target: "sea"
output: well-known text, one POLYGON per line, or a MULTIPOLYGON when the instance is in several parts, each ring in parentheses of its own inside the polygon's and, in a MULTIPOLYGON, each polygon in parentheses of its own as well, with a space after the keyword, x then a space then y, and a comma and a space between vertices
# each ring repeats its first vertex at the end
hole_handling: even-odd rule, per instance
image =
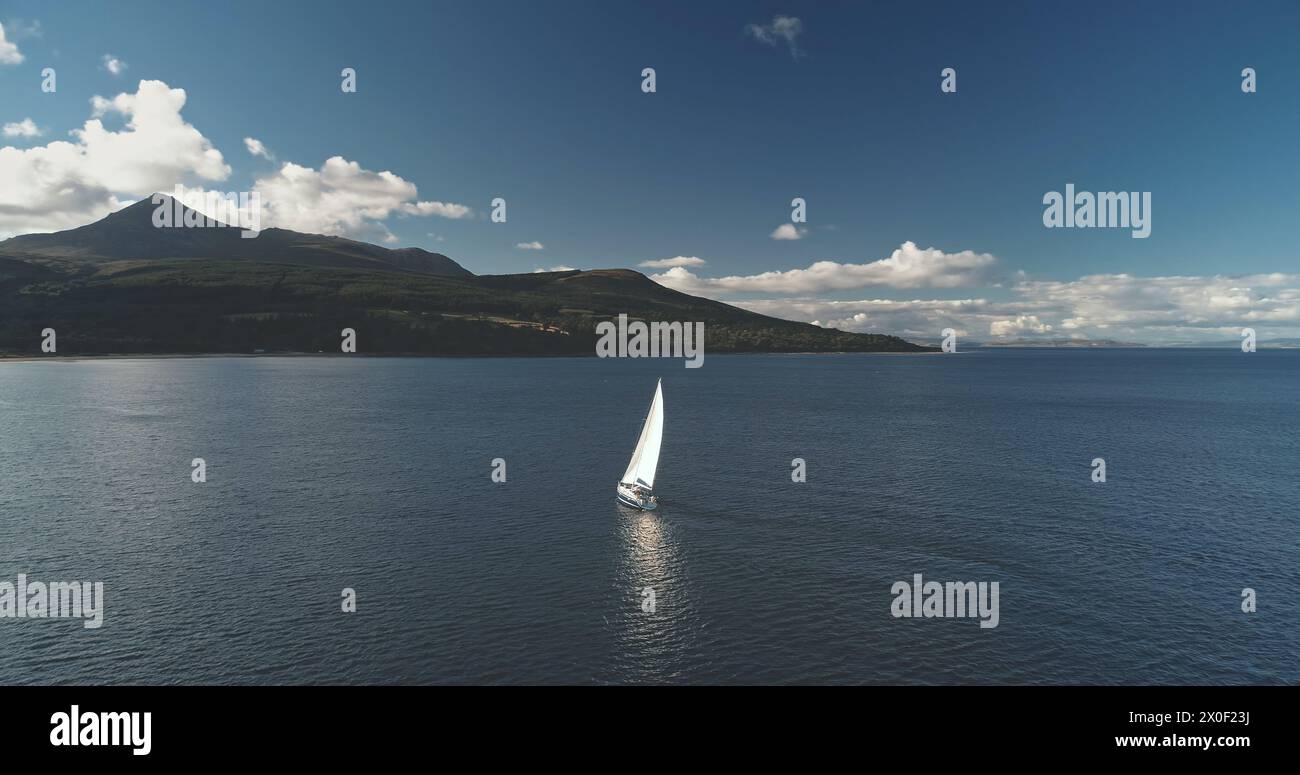
POLYGON ((0 684, 1296 684, 1300 676, 1300 349, 989 349, 948 354, 708 355, 701 369, 673 359, 284 357, 120 358, 0 362, 0 591, 6 583, 102 582, 102 624, 48 616, 0 617, 0 684), (654 512, 628 511, 614 499, 659 378, 663 380, 665 425, 654 512), (944 600, 912 607, 930 582, 997 585, 996 616, 961 614, 944 600))

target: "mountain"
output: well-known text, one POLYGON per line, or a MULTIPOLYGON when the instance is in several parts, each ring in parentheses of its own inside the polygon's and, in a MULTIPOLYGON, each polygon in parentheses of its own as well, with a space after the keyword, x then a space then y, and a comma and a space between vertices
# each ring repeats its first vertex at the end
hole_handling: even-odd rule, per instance
POLYGON ((594 355, 597 325, 624 314, 633 320, 706 323, 705 352, 918 352, 935 350, 888 335, 851 333, 769 317, 669 289, 632 270, 619 269, 476 276, 446 256, 413 248, 393 250, 345 239, 266 228, 254 239, 243 239, 235 228, 156 228, 152 222, 153 205, 147 199, 87 226, 52 234, 27 235, 0 242, 0 354, 40 354, 41 330, 55 328, 59 354, 155 353, 339 352, 342 328, 355 329, 360 353, 463 355, 594 355))
MULTIPOLYGON (((159 194, 163 204, 154 205, 152 196, 85 226, 51 234, 31 234, 0 241, 0 256, 50 264, 69 263, 99 264, 127 260, 214 259, 280 263, 307 266, 369 268, 447 276, 468 276, 472 274, 447 256, 414 248, 392 250, 367 243, 337 237, 309 234, 274 228, 262 230, 256 238, 242 238, 240 228, 223 225, 200 228, 160 228, 153 225, 154 210, 160 207, 174 207, 173 198, 159 194)), ((182 217, 199 213, 182 205, 182 217)))

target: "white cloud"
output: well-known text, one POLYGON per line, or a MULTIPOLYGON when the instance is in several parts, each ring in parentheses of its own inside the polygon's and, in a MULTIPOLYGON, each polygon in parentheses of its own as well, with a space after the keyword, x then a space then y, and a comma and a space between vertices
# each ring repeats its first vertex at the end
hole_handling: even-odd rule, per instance
POLYGON ((806 228, 797 227, 792 223, 783 223, 770 234, 770 238, 776 240, 800 240, 807 232, 806 228))
POLYGON ((1014 318, 995 320, 990 324, 989 332, 991 336, 1000 337, 1028 334, 1045 334, 1053 331, 1053 326, 1042 322, 1036 315, 1019 315, 1014 318))
POLYGON ((35 138, 45 133, 29 118, 25 118, 22 122, 8 123, 3 126, 3 134, 7 137, 35 138))
POLYGON ((748 24, 744 29, 746 34, 761 42, 776 47, 784 45, 788 48, 793 58, 798 59, 803 53, 798 46, 797 39, 802 31, 802 23, 799 18, 776 15, 768 25, 748 24))
POLYGON ((974 329, 982 334, 988 324, 972 329, 975 322, 989 319, 995 315, 1006 316, 1012 313, 1011 308, 981 298, 897 300, 889 299, 871 299, 844 301, 806 298, 739 301, 729 302, 746 309, 777 317, 814 323, 826 327, 859 332, 881 332, 914 338, 936 339, 943 328, 952 327, 964 338, 974 329))
POLYGON ((555 266, 548 269, 540 268, 533 269, 533 273, 557 272, 572 271, 577 271, 574 267, 563 265, 555 266))
POLYGON ((521 242, 516 244, 516 248, 523 250, 544 250, 544 245, 538 241, 533 241, 531 242, 521 242))
POLYGON ((640 262, 639 267, 662 269, 667 269, 675 267, 698 266, 703 265, 707 262, 701 258, 690 256, 679 256, 671 258, 648 260, 640 262))
POLYGON ((376 237, 387 241, 392 236, 382 221, 394 214, 424 215, 437 214, 443 204, 417 201, 417 186, 389 171, 375 172, 364 169, 357 163, 334 155, 319 170, 286 162, 276 172, 256 180, 252 189, 261 195, 265 225, 312 233, 361 237, 376 237))
POLYGON ((243 140, 246 149, 250 155, 263 158, 274 161, 275 157, 260 140, 250 137, 245 137, 243 140))
POLYGON ((781 293, 804 294, 874 286, 904 289, 925 287, 948 288, 984 285, 989 281, 996 258, 989 254, 978 254, 968 250, 957 253, 946 253, 935 248, 920 249, 909 240, 893 252, 890 257, 865 264, 847 264, 830 261, 818 261, 804 269, 766 272, 754 275, 701 279, 681 265, 651 277, 661 284, 688 293, 722 294, 745 293, 781 293))
POLYGON ((405 214, 419 216, 436 216, 451 219, 460 219, 467 218, 473 215, 473 210, 467 206, 454 203, 447 203, 436 201, 419 201, 419 202, 403 204, 401 211, 405 214))
POLYGON ((1239 341, 1242 327, 1256 328, 1259 339, 1300 337, 1300 275, 1202 276, 1141 277, 1119 274, 1085 276, 1073 281, 1021 281, 1012 287, 1015 297, 998 301, 981 298, 835 300, 799 297, 730 302, 756 312, 850 331, 891 333, 936 341, 942 328, 953 327, 962 337, 1111 339, 1154 344, 1181 344, 1218 342, 1229 345, 1239 341))
POLYGON ((179 178, 189 173, 205 180, 225 180, 231 171, 220 151, 194 127, 183 120, 181 113, 187 99, 184 89, 173 89, 161 81, 140 81, 136 94, 120 93, 110 101, 98 96, 92 99, 95 117, 73 133, 88 150, 85 160, 90 174, 104 182, 106 188, 136 194, 145 194, 171 185, 179 178), (120 114, 128 119, 122 132, 107 131, 99 118, 111 113, 120 114))
POLYGON ((105 54, 102 58, 102 68, 115 76, 121 75, 127 68, 127 64, 118 58, 110 54, 105 54))
POLYGON ((20 64, 25 60, 25 56, 21 53, 16 44, 7 39, 4 25, 0 23, 0 65, 16 65, 20 64))
POLYGON ((1092 275, 1073 281, 1023 281, 1015 284, 1015 290, 1024 297, 1038 300, 1058 310, 1062 327, 1072 331, 1156 332, 1177 339, 1189 340, 1204 333, 1245 326, 1278 328, 1277 336, 1293 336, 1280 330, 1300 330, 1300 275, 1274 273, 1248 276, 1175 276, 1141 277, 1126 274, 1092 275))
MULTIPOLYGON (((159 81, 140 81, 136 92, 92 99, 93 117, 71 133, 75 141, 55 141, 25 150, 6 145, 0 151, 0 238, 23 233, 61 230, 86 224, 154 192, 171 193, 178 184, 201 196, 206 189, 192 184, 227 180, 231 171, 219 150, 181 115, 187 93, 159 81), (109 114, 121 114, 127 120, 120 132, 106 129, 101 118, 109 114)), ((395 238, 382 222, 392 215, 461 218, 473 215, 469 207, 451 203, 418 201, 416 186, 389 171, 375 173, 335 155, 318 170, 290 163, 254 181, 250 189, 261 195, 263 228, 275 226, 309 232, 391 241, 395 238)), ((251 137, 244 141, 249 152, 270 154, 263 144, 251 137)), ((15 131, 29 131, 21 123, 15 131)))
POLYGON ((110 100, 96 96, 92 101, 95 116, 71 133, 75 141, 52 141, 46 145, 24 149, 0 147, 0 221, 0 236, 72 228, 102 217, 128 202, 158 191, 169 192, 176 184, 192 180, 221 181, 229 177, 230 168, 208 139, 181 117, 187 94, 160 81, 141 81, 135 93, 122 93, 110 100), (99 118, 110 113, 122 114, 127 121, 120 131, 108 131, 99 118))

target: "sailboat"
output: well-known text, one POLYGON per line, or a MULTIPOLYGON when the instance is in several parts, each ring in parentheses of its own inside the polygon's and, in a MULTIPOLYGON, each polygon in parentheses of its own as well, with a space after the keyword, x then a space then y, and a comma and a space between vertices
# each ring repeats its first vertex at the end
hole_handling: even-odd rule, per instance
POLYGON ((653 494, 653 489, 661 445, 663 426, 663 412, 662 379, 658 384, 636 447, 628 466, 616 489, 617 501, 623 505, 642 510, 654 510, 658 501, 653 494))

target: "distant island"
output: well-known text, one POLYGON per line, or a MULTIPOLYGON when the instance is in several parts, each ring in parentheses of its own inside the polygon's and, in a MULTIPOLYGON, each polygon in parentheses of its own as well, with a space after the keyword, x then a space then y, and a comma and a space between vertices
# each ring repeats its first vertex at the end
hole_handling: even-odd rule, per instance
POLYGON ((268 229, 247 240, 233 227, 156 228, 152 196, 84 227, 54 233, 19 236, 0 242, 0 355, 40 355, 41 330, 56 329, 59 355, 339 352, 341 329, 356 329, 361 353, 444 355, 594 355, 597 323, 624 315, 646 321, 704 321, 707 352, 932 352, 938 349, 887 335, 852 333, 766 316, 663 287, 637 271, 618 269, 477 276, 447 256, 414 248, 393 250, 344 238, 268 229))

